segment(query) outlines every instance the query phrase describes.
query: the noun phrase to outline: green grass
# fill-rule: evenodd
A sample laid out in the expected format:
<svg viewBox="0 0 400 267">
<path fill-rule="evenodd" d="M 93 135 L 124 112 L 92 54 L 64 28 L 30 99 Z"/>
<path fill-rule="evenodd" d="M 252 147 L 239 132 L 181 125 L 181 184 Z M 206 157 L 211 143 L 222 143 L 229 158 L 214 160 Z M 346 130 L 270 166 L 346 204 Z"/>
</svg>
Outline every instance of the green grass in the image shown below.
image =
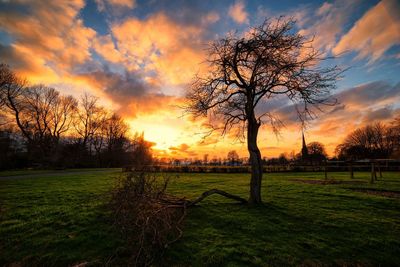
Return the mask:
<svg viewBox="0 0 400 267">
<path fill-rule="evenodd" d="M 27 175 L 34 174 L 42 174 L 51 172 L 51 170 L 33 170 L 26 169 L 22 170 L 0 171 L 0 177 L 13 176 Z"/>
<path fill-rule="evenodd" d="M 400 173 L 384 173 L 384 178 L 370 186 L 368 173 L 355 173 L 355 180 L 366 181 L 360 184 L 340 184 L 328 185 L 308 184 L 292 181 L 292 179 L 323 179 L 323 173 L 274 173 L 265 175 L 263 186 L 264 205 L 260 207 L 243 206 L 219 196 L 212 196 L 189 210 L 185 225 L 183 237 L 166 251 L 164 265 L 195 266 L 236 266 L 341 265 L 350 264 L 394 266 L 400 262 L 400 199 L 368 194 L 351 190 L 351 188 L 370 188 L 390 190 L 400 192 Z M 80 174 L 72 174 L 0 181 L 0 202 L 3 210 L 0 220 L 0 265 L 15 262 L 20 262 L 31 265 L 42 265 L 65 266 L 86 261 L 101 265 L 106 263 L 124 244 L 109 220 L 109 215 L 103 205 L 107 200 L 106 192 L 112 187 L 114 177 L 118 175 L 118 170 Z M 170 184 L 169 192 L 192 199 L 207 189 L 218 188 L 244 197 L 248 196 L 248 174 L 182 174 Z M 334 179 L 349 180 L 347 173 L 330 173 Z"/>
<path fill-rule="evenodd" d="M 74 172 L 79 173 L 89 171 L 100 171 L 107 170 L 109 169 L 101 168 L 82 168 L 80 169 L 76 169 L 56 170 L 52 170 L 30 169 L 16 170 L 12 170 L 0 171 L 0 178 L 3 177 L 11 177 L 16 176 L 33 175 L 50 174 L 61 173 L 70 172 Z"/>
<path fill-rule="evenodd" d="M 108 218 L 103 206 L 113 182 L 113 178 L 119 174 L 118 170 L 100 172 L 96 171 L 83 174 L 72 174 L 51 176 L 0 181 L 0 204 L 3 210 L 0 220 L 0 265 L 12 262 L 21 262 L 25 265 L 65 266 L 83 261 L 98 262 L 105 262 L 121 243 Z"/>
</svg>

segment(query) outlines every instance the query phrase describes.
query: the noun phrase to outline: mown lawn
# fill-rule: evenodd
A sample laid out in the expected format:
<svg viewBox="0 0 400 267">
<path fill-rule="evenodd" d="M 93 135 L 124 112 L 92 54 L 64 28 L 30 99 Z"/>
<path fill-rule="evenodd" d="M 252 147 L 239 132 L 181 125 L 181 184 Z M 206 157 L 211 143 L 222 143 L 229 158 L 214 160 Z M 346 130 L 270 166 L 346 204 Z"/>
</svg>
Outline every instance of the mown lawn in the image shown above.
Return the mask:
<svg viewBox="0 0 400 267">
<path fill-rule="evenodd" d="M 293 179 L 323 179 L 323 173 L 275 173 L 265 175 L 263 194 L 265 205 L 257 208 L 244 206 L 219 196 L 212 196 L 189 210 L 182 239 L 172 245 L 164 256 L 165 260 L 159 265 L 172 266 L 281 266 L 294 265 L 321 266 L 330 265 L 393 266 L 400 264 L 400 199 L 394 195 L 390 197 L 355 191 L 350 188 L 368 188 L 400 192 L 400 173 L 387 173 L 375 184 L 369 185 L 369 173 L 356 173 L 355 183 L 322 185 L 305 183 Z M 95 265 L 120 265 L 123 261 L 116 259 L 115 255 L 124 258 L 124 242 L 112 225 L 104 204 L 108 198 L 107 192 L 112 187 L 114 178 L 120 174 L 118 170 L 98 172 L 58 174 L 54 176 L 0 180 L 0 265 L 15 263 L 26 265 L 66 266 L 87 261 Z M 207 189 L 218 188 L 247 198 L 248 174 L 182 174 L 170 184 L 170 193 L 194 198 Z M 350 181 L 347 173 L 330 173 L 332 179 Z"/>
</svg>

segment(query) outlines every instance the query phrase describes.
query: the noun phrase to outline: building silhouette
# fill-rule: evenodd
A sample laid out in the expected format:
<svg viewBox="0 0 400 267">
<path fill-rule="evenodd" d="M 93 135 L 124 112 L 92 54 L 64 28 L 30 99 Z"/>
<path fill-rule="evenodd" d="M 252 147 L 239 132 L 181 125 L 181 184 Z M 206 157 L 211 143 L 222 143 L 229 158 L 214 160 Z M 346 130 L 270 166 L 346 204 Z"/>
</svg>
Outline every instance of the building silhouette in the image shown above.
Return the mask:
<svg viewBox="0 0 400 267">
<path fill-rule="evenodd" d="M 302 141 L 301 158 L 304 162 L 305 161 L 309 159 L 309 155 L 308 150 L 305 139 L 303 130 L 302 133 Z"/>
</svg>

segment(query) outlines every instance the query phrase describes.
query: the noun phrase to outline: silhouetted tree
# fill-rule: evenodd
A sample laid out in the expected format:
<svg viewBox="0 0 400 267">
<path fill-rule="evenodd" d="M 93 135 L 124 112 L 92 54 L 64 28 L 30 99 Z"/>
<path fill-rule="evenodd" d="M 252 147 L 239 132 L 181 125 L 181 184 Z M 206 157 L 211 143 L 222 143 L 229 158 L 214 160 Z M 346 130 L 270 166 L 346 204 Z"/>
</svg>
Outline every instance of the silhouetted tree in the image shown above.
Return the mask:
<svg viewBox="0 0 400 267">
<path fill-rule="evenodd" d="M 238 162 L 239 160 L 239 156 L 235 150 L 232 150 L 228 152 L 227 156 L 227 160 L 232 164 L 234 164 Z"/>
<path fill-rule="evenodd" d="M 399 141 L 397 141 L 395 128 L 388 127 L 380 123 L 374 123 L 374 124 L 365 126 L 350 133 L 345 139 L 343 143 L 337 146 L 336 151 L 339 158 L 344 159 L 349 159 L 353 160 L 369 158 L 371 159 L 382 158 L 387 158 L 395 151 Z"/>
<path fill-rule="evenodd" d="M 282 153 L 279 155 L 278 162 L 280 164 L 288 164 L 289 161 L 287 155 L 288 154 Z"/>
<path fill-rule="evenodd" d="M 119 165 L 124 160 L 120 157 L 125 156 L 124 151 L 125 153 L 125 147 L 129 141 L 126 136 L 129 128 L 120 116 L 114 113 L 106 118 L 104 125 L 103 124 L 102 129 L 106 142 L 106 148 L 105 153 L 107 156 L 106 158 L 111 166 L 115 166 Z"/>
<path fill-rule="evenodd" d="M 187 101 L 186 111 L 196 116 L 208 116 L 212 129 L 221 129 L 223 134 L 236 129 L 238 134 L 242 135 L 247 134 L 247 146 L 250 156 L 252 170 L 250 184 L 250 193 L 249 202 L 255 204 L 261 203 L 262 160 L 260 151 L 257 144 L 257 137 L 260 126 L 268 120 L 276 130 L 277 121 L 271 113 L 262 113 L 258 108 L 262 102 L 267 102 L 279 95 L 285 95 L 295 103 L 302 103 L 302 110 L 298 109 L 299 116 L 303 121 L 312 115 L 309 105 L 332 104 L 336 103 L 329 100 L 329 92 L 334 87 L 340 71 L 337 67 L 323 68 L 318 66 L 321 59 L 320 53 L 312 48 L 311 40 L 294 31 L 294 20 L 280 18 L 272 22 L 267 20 L 261 25 L 252 29 L 244 35 L 232 34 L 211 44 L 208 51 L 209 55 L 208 61 L 210 69 L 207 75 L 198 77 L 194 80 L 187 93 Z"/>
<path fill-rule="evenodd" d="M 110 166 L 122 166 L 128 164 L 128 160 L 133 160 L 136 156 L 143 155 L 142 162 L 149 162 L 151 158 L 151 144 L 144 140 L 142 135 L 131 140 L 127 136 L 129 128 L 120 116 L 109 111 L 97 104 L 97 98 L 89 95 L 84 95 L 78 104 L 77 100 L 71 96 L 65 96 L 55 89 L 42 85 L 28 86 L 26 82 L 18 77 L 4 64 L 0 64 L 0 152 L 0 168 L 20 167 L 39 162 L 42 166 L 73 167 Z"/>
<path fill-rule="evenodd" d="M 319 163 L 327 159 L 327 154 L 325 148 L 323 144 L 319 142 L 312 142 L 307 145 L 308 152 L 308 156 L 311 161 L 317 163 Z"/>
<path fill-rule="evenodd" d="M 82 161 L 83 154 L 87 153 L 89 158 L 92 156 L 92 152 L 95 148 L 94 147 L 93 138 L 101 128 L 104 122 L 106 114 L 105 110 L 97 104 L 98 98 L 88 94 L 84 94 L 81 98 L 79 104 L 79 108 L 76 117 L 74 121 L 74 126 L 80 147 L 80 156 Z"/>
<path fill-rule="evenodd" d="M 152 163 L 153 160 L 152 155 L 151 147 L 153 146 L 153 143 L 149 142 L 144 139 L 144 133 L 140 134 L 140 135 L 136 133 L 134 137 L 133 137 L 132 158 L 131 162 L 132 162 L 136 169 L 137 168 L 141 168 L 146 166 Z M 180 160 L 176 160 L 178 166 L 180 164 Z"/>
<path fill-rule="evenodd" d="M 28 132 L 24 132 L 24 123 L 25 122 L 21 121 L 20 114 L 24 107 L 23 95 L 26 85 L 26 81 L 18 77 L 10 70 L 8 66 L 4 64 L 0 64 L 0 101 L 0 107 L 2 112 L 5 112 L 12 117 L 24 136 L 29 140 L 31 138 Z"/>
<path fill-rule="evenodd" d="M 389 147 L 392 147 L 391 156 L 392 157 L 396 159 L 400 159 L 400 116 L 399 116 L 393 120 L 388 127 L 387 134 L 387 140 Z"/>
<path fill-rule="evenodd" d="M 58 95 L 52 104 L 50 116 L 51 116 L 50 124 L 49 128 L 52 136 L 57 144 L 60 140 L 61 136 L 69 131 L 71 128 L 75 114 L 78 110 L 78 103 L 76 99 L 71 96 L 63 96 L 58 94 Z"/>
</svg>

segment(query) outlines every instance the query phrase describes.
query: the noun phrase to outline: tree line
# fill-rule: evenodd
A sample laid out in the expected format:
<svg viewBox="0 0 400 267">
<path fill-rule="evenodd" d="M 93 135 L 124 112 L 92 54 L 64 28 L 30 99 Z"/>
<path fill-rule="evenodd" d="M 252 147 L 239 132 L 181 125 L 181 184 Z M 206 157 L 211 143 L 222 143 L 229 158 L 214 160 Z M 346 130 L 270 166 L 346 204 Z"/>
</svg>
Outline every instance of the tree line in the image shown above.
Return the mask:
<svg viewBox="0 0 400 267">
<path fill-rule="evenodd" d="M 348 135 L 340 145 L 338 145 L 335 152 L 338 158 L 342 160 L 378 159 L 386 159 L 390 158 L 395 159 L 400 159 L 400 117 L 396 117 L 391 123 L 385 124 L 378 122 L 364 126 L 355 130 Z"/>
<path fill-rule="evenodd" d="M 400 159 L 400 117 L 397 117 L 389 123 L 385 124 L 381 122 L 377 122 L 360 127 L 349 133 L 339 145 L 335 149 L 333 157 L 329 158 L 326 152 L 325 146 L 320 142 L 312 142 L 306 145 L 308 153 L 305 159 L 301 153 L 302 152 L 296 154 L 292 151 L 292 155 L 282 154 L 277 158 L 270 159 L 268 163 L 276 163 L 285 164 L 290 161 L 306 163 L 320 164 L 326 160 L 335 160 L 350 161 L 368 159 Z"/>
<path fill-rule="evenodd" d="M 88 94 L 83 95 L 80 99 L 64 95 L 54 88 L 42 85 L 29 85 L 26 80 L 19 77 L 5 64 L 0 64 L 0 148 L 2 152 L 0 156 L 0 168 L 43 167 L 119 167 L 131 163 L 137 159 L 140 152 L 142 158 L 150 158 L 150 144 L 144 140 L 142 135 L 129 136 L 129 127 L 118 114 L 100 105 L 98 98 Z"/>
</svg>

